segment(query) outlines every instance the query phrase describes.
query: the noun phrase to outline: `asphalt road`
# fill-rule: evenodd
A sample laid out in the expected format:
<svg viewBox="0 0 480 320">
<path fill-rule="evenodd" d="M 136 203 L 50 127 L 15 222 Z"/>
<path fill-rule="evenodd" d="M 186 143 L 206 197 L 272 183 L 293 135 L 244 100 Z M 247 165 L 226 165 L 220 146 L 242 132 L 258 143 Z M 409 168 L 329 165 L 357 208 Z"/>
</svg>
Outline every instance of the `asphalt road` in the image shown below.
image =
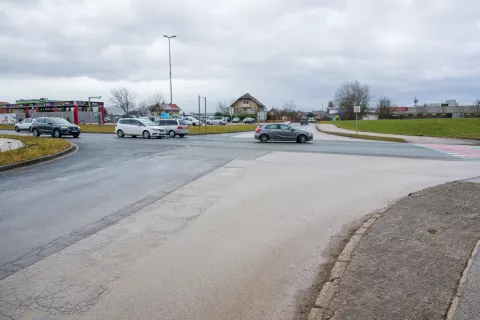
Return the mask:
<svg viewBox="0 0 480 320">
<path fill-rule="evenodd" d="M 154 140 L 128 138 L 120 139 L 112 135 L 83 134 L 80 139 L 72 139 L 79 147 L 78 152 L 62 159 L 0 174 L 0 279 L 0 311 L 14 319 L 26 317 L 81 315 L 85 319 L 143 319 L 147 318 L 174 319 L 293 319 L 299 303 L 305 309 L 304 295 L 317 278 L 327 244 L 345 225 L 391 200 L 421 188 L 478 175 L 480 161 L 459 159 L 449 154 L 414 145 L 364 141 L 315 133 L 315 141 L 302 145 L 291 143 L 258 143 L 247 133 Z M 41 315 L 25 313 L 40 311 Z"/>
<path fill-rule="evenodd" d="M 250 133 L 198 136 L 170 139 L 150 139 L 128 138 L 120 139 L 113 135 L 103 134 L 84 134 L 78 139 L 71 140 L 79 146 L 78 152 L 60 160 L 0 174 L 0 271 L 0 278 L 18 270 L 55 252 L 85 236 L 91 234 L 155 201 L 188 182 L 234 159 L 252 159 L 274 151 L 341 154 L 392 157 L 455 160 L 452 156 L 414 145 L 364 141 L 330 136 L 319 133 L 310 128 L 315 135 L 315 141 L 303 145 L 292 143 L 274 143 L 262 144 L 255 141 Z"/>
</svg>

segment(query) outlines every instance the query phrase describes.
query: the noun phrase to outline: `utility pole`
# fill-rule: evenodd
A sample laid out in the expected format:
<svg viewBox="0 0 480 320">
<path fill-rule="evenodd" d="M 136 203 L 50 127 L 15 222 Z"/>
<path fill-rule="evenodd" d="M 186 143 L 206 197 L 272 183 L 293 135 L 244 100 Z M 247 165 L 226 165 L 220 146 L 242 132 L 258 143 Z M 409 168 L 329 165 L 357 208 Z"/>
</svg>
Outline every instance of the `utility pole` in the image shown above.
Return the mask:
<svg viewBox="0 0 480 320">
<path fill-rule="evenodd" d="M 173 97 L 172 90 L 172 75 L 171 58 L 171 48 L 170 41 L 172 38 L 176 38 L 176 35 L 170 36 L 164 35 L 164 37 L 168 38 L 169 48 L 169 63 L 170 73 L 169 71 L 170 79 L 170 106 L 172 105 L 173 101 L 172 95 Z"/>
<path fill-rule="evenodd" d="M 198 99 L 198 114 L 199 126 L 198 130 L 200 133 L 201 128 L 200 130 L 201 124 L 200 118 L 201 110 L 201 104 L 200 100 L 201 98 L 199 94 Z"/>
</svg>

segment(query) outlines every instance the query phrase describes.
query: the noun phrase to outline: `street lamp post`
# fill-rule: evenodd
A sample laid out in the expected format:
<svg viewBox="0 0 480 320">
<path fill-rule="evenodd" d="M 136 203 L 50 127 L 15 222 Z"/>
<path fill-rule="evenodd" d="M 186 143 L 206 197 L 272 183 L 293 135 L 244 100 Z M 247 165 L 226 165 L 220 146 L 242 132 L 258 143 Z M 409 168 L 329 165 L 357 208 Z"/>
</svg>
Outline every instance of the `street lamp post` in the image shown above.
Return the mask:
<svg viewBox="0 0 480 320">
<path fill-rule="evenodd" d="M 206 99 L 208 98 L 204 97 L 198 96 L 199 108 L 199 118 L 200 116 L 200 99 L 204 99 L 204 111 L 205 119 L 204 117 L 205 127 L 205 131 L 207 127 L 207 120 L 206 113 L 207 115 L 206 108 Z"/>
<path fill-rule="evenodd" d="M 168 38 L 169 48 L 169 64 L 170 74 L 169 72 L 170 78 L 170 106 L 171 106 L 173 102 L 172 95 L 172 76 L 171 59 L 171 50 L 170 41 L 172 38 L 176 38 L 176 35 L 170 36 L 164 35 L 164 37 Z"/>
</svg>

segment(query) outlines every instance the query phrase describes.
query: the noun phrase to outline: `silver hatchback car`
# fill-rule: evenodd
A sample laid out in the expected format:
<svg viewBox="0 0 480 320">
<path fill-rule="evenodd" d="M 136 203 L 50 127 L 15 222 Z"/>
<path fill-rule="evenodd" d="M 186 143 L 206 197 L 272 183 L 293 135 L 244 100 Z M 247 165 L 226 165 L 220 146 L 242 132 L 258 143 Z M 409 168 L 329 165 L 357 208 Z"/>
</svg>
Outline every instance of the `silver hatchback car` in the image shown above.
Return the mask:
<svg viewBox="0 0 480 320">
<path fill-rule="evenodd" d="M 189 133 L 188 129 L 188 125 L 185 120 L 179 119 L 159 119 L 161 120 L 154 122 L 156 123 L 160 126 L 165 128 L 166 132 L 166 134 L 172 138 L 176 136 L 178 136 L 183 137 Z"/>
<path fill-rule="evenodd" d="M 296 129 L 282 123 L 274 123 L 270 124 L 260 124 L 257 128 L 255 132 L 255 139 L 260 140 L 260 142 L 265 143 L 269 141 L 294 141 L 298 143 L 304 143 L 313 140 L 313 134 L 309 132 L 301 130 Z"/>
</svg>

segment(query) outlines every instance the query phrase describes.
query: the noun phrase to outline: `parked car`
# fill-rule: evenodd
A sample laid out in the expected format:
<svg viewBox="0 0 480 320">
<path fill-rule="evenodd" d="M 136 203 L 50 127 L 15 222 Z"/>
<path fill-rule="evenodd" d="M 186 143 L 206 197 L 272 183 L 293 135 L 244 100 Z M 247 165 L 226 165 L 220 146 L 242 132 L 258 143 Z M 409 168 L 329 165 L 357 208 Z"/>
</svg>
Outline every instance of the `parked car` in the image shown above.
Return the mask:
<svg viewBox="0 0 480 320">
<path fill-rule="evenodd" d="M 178 135 L 178 136 L 183 137 L 189 133 L 188 130 L 188 125 L 185 120 L 171 119 L 161 119 L 155 123 L 165 128 L 167 134 L 172 138 L 173 138 Z"/>
<path fill-rule="evenodd" d="M 312 117 L 308 119 L 308 122 L 311 123 L 315 123 L 315 118 Z"/>
<path fill-rule="evenodd" d="M 238 117 L 234 117 L 231 122 L 234 123 L 239 123 L 240 122 L 240 118 Z"/>
<path fill-rule="evenodd" d="M 79 137 L 81 131 L 79 126 L 72 124 L 66 120 L 62 118 L 54 117 L 42 117 L 40 118 L 36 118 L 34 122 L 32 123 L 31 130 L 35 136 L 39 136 L 43 134 L 49 134 L 54 137 L 59 138 L 64 135 L 71 135 L 75 138 Z"/>
<path fill-rule="evenodd" d="M 260 142 L 265 143 L 269 141 L 294 141 L 298 143 L 304 143 L 313 140 L 313 134 L 309 132 L 301 130 L 295 129 L 287 125 L 280 123 L 276 123 L 274 124 L 260 124 L 257 128 L 254 135 L 255 139 L 259 140 Z"/>
<path fill-rule="evenodd" d="M 300 123 L 302 125 L 308 125 L 308 118 L 306 117 L 302 117 Z"/>
<path fill-rule="evenodd" d="M 208 125 L 226 125 L 227 122 L 225 121 L 223 117 L 218 116 L 212 117 L 214 116 L 207 118 L 206 123 Z"/>
<path fill-rule="evenodd" d="M 141 119 L 125 118 L 119 120 L 116 124 L 115 131 L 118 137 L 122 138 L 126 136 L 130 136 L 134 137 L 141 136 L 146 139 L 153 137 L 160 138 L 165 137 L 166 133 L 166 129 L 157 125 L 153 122 L 148 119 Z"/>
<path fill-rule="evenodd" d="M 189 125 L 196 126 L 200 126 L 201 124 L 200 120 L 197 119 L 193 117 L 185 117 L 183 120 Z"/>
<path fill-rule="evenodd" d="M 15 125 L 15 131 L 18 132 L 23 131 L 21 130 L 31 131 L 31 127 L 35 119 L 31 118 L 27 118 L 22 120 Z"/>
<path fill-rule="evenodd" d="M 243 122 L 245 124 L 252 124 L 256 123 L 256 119 L 248 117 L 244 119 Z"/>
</svg>

